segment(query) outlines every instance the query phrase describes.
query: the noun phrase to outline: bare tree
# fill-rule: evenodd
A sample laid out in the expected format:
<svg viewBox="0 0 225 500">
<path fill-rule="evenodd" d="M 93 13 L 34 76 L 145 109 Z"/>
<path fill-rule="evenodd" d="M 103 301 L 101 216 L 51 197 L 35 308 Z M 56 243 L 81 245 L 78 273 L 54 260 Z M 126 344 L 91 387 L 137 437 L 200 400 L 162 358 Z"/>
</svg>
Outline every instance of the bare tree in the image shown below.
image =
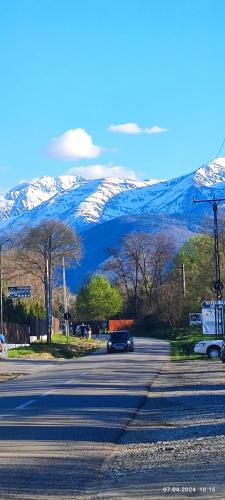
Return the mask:
<svg viewBox="0 0 225 500">
<path fill-rule="evenodd" d="M 175 327 L 179 325 L 183 317 L 184 309 L 184 298 L 182 294 L 177 286 L 174 282 L 168 281 L 161 287 L 160 293 L 160 297 L 158 299 L 155 312 L 156 312 L 161 320 L 167 323 L 172 327 Z"/>
<path fill-rule="evenodd" d="M 108 250 L 109 258 L 104 266 L 104 270 L 114 277 L 126 294 L 128 304 L 136 317 L 143 302 L 148 302 L 148 308 L 152 308 L 152 295 L 154 289 L 162 285 L 166 274 L 169 260 L 173 257 L 175 250 L 174 240 L 169 236 L 163 233 L 152 234 L 141 232 L 132 232 L 125 237 L 121 242 L 119 249 L 114 248 Z"/>
<path fill-rule="evenodd" d="M 43 283 L 45 292 L 45 304 L 48 321 L 48 342 L 51 342 L 51 335 L 52 285 L 53 273 L 62 262 L 62 257 L 65 257 L 66 263 L 72 265 L 78 261 L 81 255 L 81 242 L 75 231 L 60 221 L 54 220 L 49 220 L 38 225 L 32 228 L 25 228 L 17 234 L 14 240 L 15 247 L 14 260 L 14 268 L 11 273 L 15 276 L 21 274 L 25 275 L 30 274 L 34 276 Z"/>
</svg>

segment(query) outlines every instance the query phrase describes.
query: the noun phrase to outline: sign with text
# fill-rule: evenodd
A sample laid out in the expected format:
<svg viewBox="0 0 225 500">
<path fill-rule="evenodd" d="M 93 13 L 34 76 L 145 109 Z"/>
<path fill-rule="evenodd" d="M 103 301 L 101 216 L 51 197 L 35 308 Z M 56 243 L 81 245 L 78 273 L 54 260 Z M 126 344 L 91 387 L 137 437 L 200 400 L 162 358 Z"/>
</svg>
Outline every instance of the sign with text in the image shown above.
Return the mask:
<svg viewBox="0 0 225 500">
<path fill-rule="evenodd" d="M 31 297 L 31 286 L 15 286 L 11 287 L 8 287 L 8 297 L 12 299 L 21 298 L 27 298 Z"/>
<path fill-rule="evenodd" d="M 223 298 L 222 300 L 206 301 L 205 300 L 202 304 L 202 307 L 207 308 L 225 308 L 225 301 Z"/>
</svg>

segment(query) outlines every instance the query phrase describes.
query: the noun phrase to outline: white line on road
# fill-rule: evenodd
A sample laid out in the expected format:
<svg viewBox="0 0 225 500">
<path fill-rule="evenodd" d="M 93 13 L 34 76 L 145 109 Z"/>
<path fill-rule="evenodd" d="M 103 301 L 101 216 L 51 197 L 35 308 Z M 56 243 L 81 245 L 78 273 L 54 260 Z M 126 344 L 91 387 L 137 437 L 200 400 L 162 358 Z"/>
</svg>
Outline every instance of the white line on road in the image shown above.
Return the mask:
<svg viewBox="0 0 225 500">
<path fill-rule="evenodd" d="M 74 383 L 75 381 L 75 379 L 70 379 L 72 380 L 66 381 L 64 385 L 68 385 Z"/>
<path fill-rule="evenodd" d="M 50 390 L 42 394 L 41 397 L 43 397 L 47 396 L 52 393 L 54 392 L 53 388 L 52 390 Z"/>
<path fill-rule="evenodd" d="M 63 384 L 66 385 L 67 385 L 77 382 L 77 379 L 71 379 L 67 381 Z M 79 376 L 77 377 L 82 376 L 83 376 L 87 374 L 87 372 L 84 372 L 77 375 Z"/>
<path fill-rule="evenodd" d="M 30 405 L 36 401 L 37 400 L 30 400 L 25 403 L 21 405 L 20 405 L 14 409 L 18 410 L 23 409 L 29 405 Z"/>
</svg>

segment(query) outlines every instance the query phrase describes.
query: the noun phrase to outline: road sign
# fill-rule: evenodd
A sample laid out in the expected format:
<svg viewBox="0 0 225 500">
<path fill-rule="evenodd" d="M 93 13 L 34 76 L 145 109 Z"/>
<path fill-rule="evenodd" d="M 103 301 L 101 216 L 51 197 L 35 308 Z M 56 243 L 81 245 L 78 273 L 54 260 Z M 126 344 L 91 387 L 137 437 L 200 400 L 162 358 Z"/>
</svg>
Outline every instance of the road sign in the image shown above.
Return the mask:
<svg viewBox="0 0 225 500">
<path fill-rule="evenodd" d="M 213 335 L 219 335 L 223 336 L 224 332 L 224 318 L 225 300 L 218 300 L 216 301 L 204 301 L 202 304 L 202 330 L 203 334 L 208 335 L 206 334 Z"/>
<path fill-rule="evenodd" d="M 15 286 L 11 287 L 8 287 L 8 297 L 12 299 L 21 298 L 27 298 L 31 297 L 31 286 Z"/>
<path fill-rule="evenodd" d="M 192 326 L 198 325 L 202 325 L 202 314 L 200 313 L 189 313 L 189 325 Z"/>
<path fill-rule="evenodd" d="M 212 301 L 205 301 L 202 303 L 202 307 L 207 308 L 225 308 L 225 301 L 223 298 L 222 300 Z"/>
</svg>

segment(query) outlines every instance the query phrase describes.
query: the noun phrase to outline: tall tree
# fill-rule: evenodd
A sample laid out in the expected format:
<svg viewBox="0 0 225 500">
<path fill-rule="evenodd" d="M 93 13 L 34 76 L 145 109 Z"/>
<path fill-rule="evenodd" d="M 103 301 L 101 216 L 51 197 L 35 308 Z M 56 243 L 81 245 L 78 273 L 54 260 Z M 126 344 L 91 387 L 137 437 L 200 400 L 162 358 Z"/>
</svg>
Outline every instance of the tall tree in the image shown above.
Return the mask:
<svg viewBox="0 0 225 500">
<path fill-rule="evenodd" d="M 81 288 L 77 296 L 76 306 L 76 310 L 79 317 L 83 320 L 103 320 L 117 314 L 121 311 L 123 303 L 122 297 L 118 290 L 110 284 L 108 280 L 104 276 L 100 275 L 95 275 L 97 276 L 93 276 L 87 285 Z"/>
<path fill-rule="evenodd" d="M 148 303 L 148 309 L 151 309 L 153 293 L 154 289 L 159 288 L 162 284 L 168 271 L 168 264 L 174 256 L 175 248 L 174 240 L 168 235 L 163 233 L 151 234 L 143 232 L 131 232 L 120 243 L 119 248 L 112 248 L 108 250 L 109 258 L 104 266 L 104 270 L 119 283 L 127 298 L 128 305 L 135 317 L 140 313 L 140 309 Z"/>
<path fill-rule="evenodd" d="M 44 283 L 45 297 L 45 305 L 48 321 L 48 342 L 51 342 L 51 324 L 52 296 L 51 292 L 52 288 L 52 283 L 54 270 L 62 264 L 62 257 L 65 257 L 67 264 L 73 265 L 79 260 L 81 253 L 81 242 L 75 231 L 60 221 L 54 220 L 50 220 L 41 223 L 34 227 L 30 228 L 23 228 L 23 231 L 17 233 L 15 240 L 16 249 L 15 262 L 15 273 L 22 271 L 23 275 L 32 274 Z"/>
<path fill-rule="evenodd" d="M 179 267 L 182 262 L 185 266 L 186 282 L 186 304 L 194 310 L 199 310 L 202 301 L 206 299 L 214 299 L 215 295 L 212 290 L 212 284 L 215 280 L 214 259 L 214 245 L 213 238 L 209 235 L 203 234 L 191 238 L 184 243 L 174 261 L 174 266 L 175 270 L 174 274 L 174 278 L 178 280 Z"/>
</svg>

